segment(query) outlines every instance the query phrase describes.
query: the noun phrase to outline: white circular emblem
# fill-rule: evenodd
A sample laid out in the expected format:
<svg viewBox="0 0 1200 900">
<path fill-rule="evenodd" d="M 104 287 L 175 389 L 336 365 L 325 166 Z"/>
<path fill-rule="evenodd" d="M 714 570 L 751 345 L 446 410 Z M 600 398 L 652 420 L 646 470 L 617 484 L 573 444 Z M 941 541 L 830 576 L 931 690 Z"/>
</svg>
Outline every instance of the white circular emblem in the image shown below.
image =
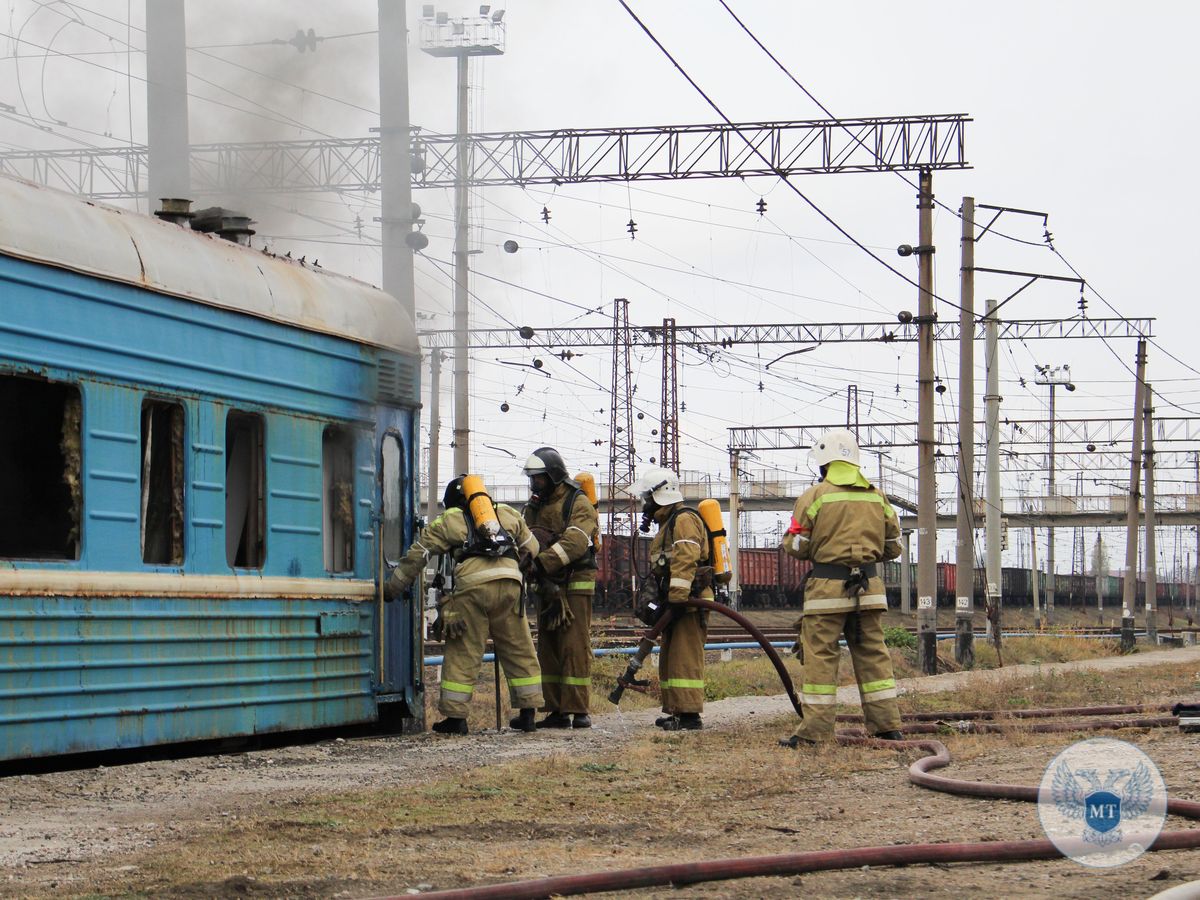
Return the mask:
<svg viewBox="0 0 1200 900">
<path fill-rule="evenodd" d="M 1048 837 L 1064 855 L 1084 865 L 1095 867 L 1113 867 L 1135 860 L 1158 836 L 1166 818 L 1167 790 L 1157 766 L 1141 749 L 1126 742 L 1101 737 L 1075 743 L 1058 754 L 1047 768 L 1039 785 L 1038 800 L 1039 819 Z"/>
</svg>

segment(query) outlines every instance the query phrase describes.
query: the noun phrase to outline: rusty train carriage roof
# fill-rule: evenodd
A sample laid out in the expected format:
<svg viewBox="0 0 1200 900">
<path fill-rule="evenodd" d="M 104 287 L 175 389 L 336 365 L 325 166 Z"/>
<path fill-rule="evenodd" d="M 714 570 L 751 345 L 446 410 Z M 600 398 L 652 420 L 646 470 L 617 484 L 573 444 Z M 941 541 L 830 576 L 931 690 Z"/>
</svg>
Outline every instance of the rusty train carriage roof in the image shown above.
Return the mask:
<svg viewBox="0 0 1200 900">
<path fill-rule="evenodd" d="M 0 175 L 0 253 L 140 287 L 330 335 L 416 355 L 419 351 L 414 322 L 395 299 L 377 288 L 345 276 L 313 270 L 297 262 L 209 235 L 197 233 L 173 224 L 10 177 Z"/>
</svg>

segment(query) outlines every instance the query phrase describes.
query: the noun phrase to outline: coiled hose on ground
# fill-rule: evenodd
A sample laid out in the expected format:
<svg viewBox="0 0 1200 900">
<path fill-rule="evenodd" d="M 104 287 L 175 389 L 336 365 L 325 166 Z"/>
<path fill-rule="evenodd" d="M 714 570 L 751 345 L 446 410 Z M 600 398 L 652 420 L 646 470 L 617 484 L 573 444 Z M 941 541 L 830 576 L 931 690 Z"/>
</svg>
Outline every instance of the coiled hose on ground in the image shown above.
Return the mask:
<svg viewBox="0 0 1200 900">
<path fill-rule="evenodd" d="M 496 885 L 432 892 L 422 896 L 459 900 L 523 900 L 747 878 L 793 876 L 811 872 L 879 866 L 966 862 L 996 863 L 1060 858 L 1063 854 L 1049 839 L 1039 840 L 909 844 L 806 852 L 670 864 L 570 876 L 558 876 Z M 978 721 L 1004 716 L 1020 718 L 1078 717 L 1086 721 L 1032 723 L 1023 730 L 1038 732 L 1059 732 L 1159 727 L 1177 724 L 1176 716 L 1116 718 L 1110 716 L 1160 711 L 1165 706 L 1114 706 L 1008 711 L 977 710 L 903 715 L 909 733 L 941 732 L 947 729 L 988 733 L 1009 731 L 1004 725 Z M 855 730 L 838 732 L 839 743 L 894 749 L 920 749 L 926 753 L 908 767 L 909 782 L 928 789 L 962 796 L 1038 802 L 1038 787 L 969 781 L 931 774 L 951 764 L 950 751 L 938 740 L 879 741 Z M 688 604 L 722 613 L 740 623 L 768 650 L 797 711 L 800 707 L 785 667 L 764 638 L 751 623 L 720 604 L 691 600 Z M 1200 849 L 1200 830 L 1161 832 L 1148 850 Z M 1167 814 L 1200 820 L 1200 802 L 1168 799 Z M 653 642 L 666 623 L 661 620 L 643 639 Z M 839 721 L 862 720 L 857 716 L 838 716 Z"/>
</svg>

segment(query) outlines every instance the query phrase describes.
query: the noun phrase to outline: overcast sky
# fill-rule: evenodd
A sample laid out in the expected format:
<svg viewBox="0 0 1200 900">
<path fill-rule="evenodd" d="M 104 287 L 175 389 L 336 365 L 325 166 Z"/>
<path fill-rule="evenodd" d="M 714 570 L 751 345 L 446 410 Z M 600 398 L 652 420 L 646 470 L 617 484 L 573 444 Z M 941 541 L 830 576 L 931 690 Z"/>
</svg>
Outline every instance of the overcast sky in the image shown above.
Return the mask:
<svg viewBox="0 0 1200 900">
<path fill-rule="evenodd" d="M 953 211 L 966 193 L 985 203 L 1046 211 L 1055 245 L 1089 282 L 1087 314 L 1140 316 L 1157 317 L 1148 373 L 1161 396 L 1160 416 L 1200 411 L 1200 382 L 1193 345 L 1200 323 L 1190 279 L 1195 178 L 1187 173 L 1197 127 L 1195 38 L 1200 10 L 1190 3 L 1040 2 L 728 2 L 801 83 L 838 117 L 966 112 L 969 171 L 935 173 L 934 193 Z M 779 180 L 772 179 L 482 190 L 473 199 L 477 270 L 522 287 L 475 277 L 474 325 L 608 324 L 614 297 L 628 297 L 633 324 L 727 322 L 882 321 L 916 305 L 916 290 L 846 241 Z M 367 135 L 378 119 L 377 36 L 375 2 L 205 2 L 188 4 L 189 47 L 190 113 L 193 142 Z M 512 0 L 506 11 L 507 54 L 473 66 L 473 128 L 480 130 L 705 123 L 718 118 L 614 0 Z M 144 143 L 144 6 L 119 0 L 47 3 L 10 0 L 1 100 L 16 110 L 0 118 L 0 143 L 15 148 Z M 739 347 L 711 356 L 682 348 L 683 469 L 727 474 L 726 426 L 837 422 L 845 417 L 847 383 L 859 385 L 862 420 L 915 420 L 915 348 L 832 345 L 763 368 L 789 347 Z M 519 481 L 518 459 L 543 442 L 559 446 L 571 466 L 607 473 L 609 354 L 590 350 L 564 362 L 542 351 L 482 352 L 473 362 L 474 465 L 498 483 Z M 744 34 L 716 0 L 632 0 L 646 24 L 732 120 L 821 119 L 822 113 Z M 1003 415 L 1015 420 L 1046 417 L 1046 390 L 1032 385 L 1035 364 L 1069 364 L 1078 391 L 1059 394 L 1059 415 L 1127 416 L 1132 403 L 1132 342 L 1009 342 L 1002 348 Z M 348 194 L 250 198 L 263 240 L 378 284 L 377 198 Z M 896 244 L 917 243 L 915 193 L 895 174 L 799 176 L 794 184 L 855 237 L 915 278 L 916 264 L 895 256 Z M 441 190 L 419 192 L 431 243 L 416 267 L 420 327 L 450 327 L 451 196 Z M 415 27 L 421 4 L 409 1 L 412 121 L 435 132 L 454 128 L 454 64 L 419 52 Z M 638 459 L 654 457 L 660 381 L 658 354 L 635 351 Z M 979 266 L 1071 274 L 1051 251 L 988 236 L 976 247 Z M 1075 286 L 1041 282 L 1006 306 L 1010 318 L 1069 317 L 1078 314 Z M 935 218 L 936 292 L 957 301 L 960 221 L 941 209 Z M 936 366 L 950 388 L 939 399 L 938 419 L 956 419 L 957 349 L 939 345 Z M 748 467 L 806 474 L 803 454 L 764 454 Z M 1041 242 L 1041 220 L 1007 215 L 996 225 L 1008 235 Z M 976 297 L 1007 296 L 1022 282 L 980 275 Z M 311 28 L 322 39 L 315 53 L 269 43 Z M 442 472 L 450 467 L 447 377 Z M 438 6 L 453 15 L 474 13 L 478 5 L 447 1 Z M 913 454 L 898 450 L 889 464 L 911 470 Z M 1115 486 L 1084 483 L 1085 492 L 1117 493 Z M 516 365 L 542 358 L 544 375 Z M 506 238 L 521 243 L 516 255 L 499 250 Z M 636 241 L 624 231 L 630 217 L 639 225 Z M 1027 489 L 1045 491 L 1040 476 Z"/>
</svg>

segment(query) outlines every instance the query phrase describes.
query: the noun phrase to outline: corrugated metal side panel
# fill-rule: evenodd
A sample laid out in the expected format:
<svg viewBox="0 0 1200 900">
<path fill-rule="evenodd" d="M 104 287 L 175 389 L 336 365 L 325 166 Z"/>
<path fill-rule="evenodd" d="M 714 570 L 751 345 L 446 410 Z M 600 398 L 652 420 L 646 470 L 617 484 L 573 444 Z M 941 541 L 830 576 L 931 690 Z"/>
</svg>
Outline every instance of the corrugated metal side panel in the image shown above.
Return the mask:
<svg viewBox="0 0 1200 900">
<path fill-rule="evenodd" d="M 375 719 L 376 707 L 372 687 L 371 608 L 339 600 L 112 599 L 4 597 L 0 611 L 0 759 L 12 759 L 358 723 Z"/>
</svg>

